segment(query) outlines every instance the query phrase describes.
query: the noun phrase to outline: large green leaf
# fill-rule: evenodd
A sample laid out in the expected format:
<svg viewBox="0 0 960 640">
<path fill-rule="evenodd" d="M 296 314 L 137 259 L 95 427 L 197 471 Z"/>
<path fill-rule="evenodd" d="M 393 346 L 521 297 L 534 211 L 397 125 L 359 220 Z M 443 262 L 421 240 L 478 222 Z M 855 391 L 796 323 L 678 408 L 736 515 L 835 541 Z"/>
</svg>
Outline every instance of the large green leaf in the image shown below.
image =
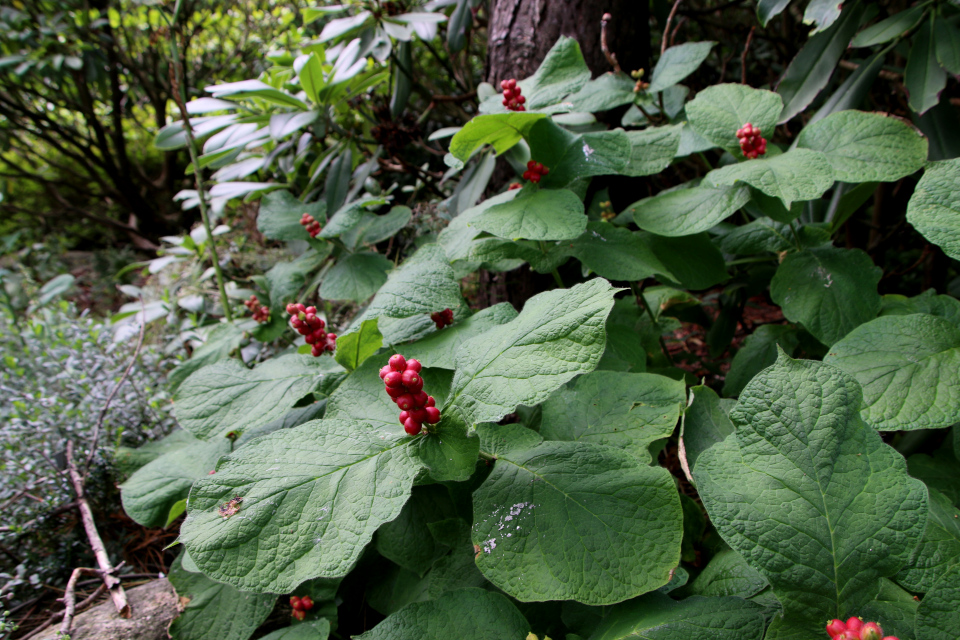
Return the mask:
<svg viewBox="0 0 960 640">
<path fill-rule="evenodd" d="M 934 21 L 935 48 L 938 61 L 945 71 L 955 76 L 960 75 L 960 31 L 948 20 L 942 18 Z"/>
<path fill-rule="evenodd" d="M 300 223 L 301 216 L 305 213 L 309 214 L 322 223 L 326 220 L 326 207 L 325 202 L 304 203 L 285 190 L 279 190 L 268 193 L 261 199 L 257 219 L 257 228 L 265 237 L 275 240 L 307 240 L 309 235 Z"/>
<path fill-rule="evenodd" d="M 898 573 L 922 537 L 926 521 L 927 495 L 923 484 L 907 476 L 904 459 L 860 419 L 861 389 L 852 377 L 836 368 L 819 362 L 792 360 L 782 354 L 776 365 L 763 371 L 745 389 L 731 414 L 736 433 L 701 454 L 693 474 L 708 514 L 723 539 L 769 581 L 783 608 L 783 616 L 774 620 L 766 636 L 768 640 L 819 638 L 825 620 L 853 616 L 878 593 L 880 578 Z"/>
<path fill-rule="evenodd" d="M 911 591 L 923 593 L 929 591 L 940 578 L 953 567 L 960 564 L 960 510 L 941 492 L 928 487 L 929 495 L 929 510 L 926 528 L 922 542 L 912 553 L 909 564 L 896 576 L 897 582 Z"/>
<path fill-rule="evenodd" d="M 762 607 L 740 598 L 732 597 L 692 597 L 678 602 L 661 593 L 654 593 L 618 605 L 611 609 L 595 632 L 590 636 L 590 640 L 690 640 L 697 638 L 716 640 L 758 640 L 762 637 L 765 623 Z"/>
<path fill-rule="evenodd" d="M 325 275 L 318 293 L 323 299 L 340 300 L 365 301 L 377 292 L 387 280 L 387 272 L 393 268 L 393 263 L 380 254 L 372 252 L 359 252 L 342 257 Z"/>
<path fill-rule="evenodd" d="M 328 640 L 330 633 L 330 621 L 322 619 L 308 621 L 301 624 L 294 624 L 288 627 L 274 631 L 259 640 Z"/>
<path fill-rule="evenodd" d="M 411 438 L 357 421 L 324 419 L 266 435 L 222 459 L 216 474 L 199 480 L 190 492 L 187 520 L 182 524 L 180 538 L 199 568 L 209 577 L 247 591 L 286 593 L 305 580 L 317 577 L 340 577 L 350 571 L 379 525 L 396 519 L 410 495 L 412 484 L 422 467 L 410 446 Z M 243 498 L 235 515 L 221 515 L 220 508 L 236 496 Z"/>
<path fill-rule="evenodd" d="M 174 503 L 186 498 L 194 481 L 206 475 L 215 468 L 217 460 L 231 451 L 230 439 L 222 438 L 206 442 L 191 437 L 190 442 L 153 460 L 135 473 L 120 487 L 123 507 L 128 516 L 145 527 L 157 527 L 166 525 L 170 510 Z"/>
<path fill-rule="evenodd" d="M 898 11 L 889 17 L 876 23 L 858 33 L 851 43 L 852 47 L 869 47 L 888 42 L 912 29 L 926 12 L 928 6 L 920 5 L 902 11 Z"/>
<path fill-rule="evenodd" d="M 925 595 L 918 608 L 916 615 L 916 640 L 954 640 L 960 627 L 960 609 L 957 605 L 960 600 L 960 565 L 954 565 Z"/>
<path fill-rule="evenodd" d="M 783 307 L 783 313 L 790 321 L 802 323 L 809 332 L 826 345 L 832 345 L 858 326 L 874 318 L 880 309 L 881 300 L 876 288 L 883 273 L 864 251 L 825 246 L 789 253 L 779 266 L 771 284 L 770 292 L 774 301 Z"/>
<path fill-rule="evenodd" d="M 446 487 L 439 484 L 414 487 L 412 496 L 396 519 L 381 526 L 375 537 L 375 545 L 378 552 L 396 564 L 421 576 L 426 573 L 434 562 L 447 552 L 448 548 L 436 541 L 430 532 L 428 524 L 457 517 L 457 512 Z"/>
<path fill-rule="evenodd" d="M 921 313 L 941 317 L 960 327 L 960 300 L 946 295 L 938 295 L 935 290 L 931 288 L 918 295 L 911 298 L 895 294 L 890 294 L 883 296 L 882 307 L 880 315 L 907 315 Z"/>
<path fill-rule="evenodd" d="M 710 560 L 708 564 L 692 583 L 686 589 L 691 595 L 712 596 L 738 596 L 744 598 L 752 597 L 768 586 L 767 580 L 753 568 L 736 552 L 731 549 L 724 549 Z"/>
<path fill-rule="evenodd" d="M 521 601 L 572 600 L 594 605 L 615 603 L 665 585 L 679 562 L 682 533 L 682 514 L 675 486 L 666 468 L 648 466 L 620 449 L 584 442 L 545 442 L 530 447 L 509 438 L 499 452 L 492 473 L 474 494 L 473 542 L 479 547 L 477 565 L 490 582 Z"/>
<path fill-rule="evenodd" d="M 685 111 L 690 123 L 698 134 L 708 141 L 742 157 L 736 131 L 748 122 L 761 129 L 764 135 L 769 137 L 778 121 L 783 105 L 780 96 L 774 92 L 756 89 L 740 84 L 720 84 L 708 88 L 698 93 L 695 99 L 685 105 Z"/>
<path fill-rule="evenodd" d="M 745 341 L 734 357 L 724 383 L 723 392 L 724 396 L 737 396 L 750 380 L 763 369 L 775 363 L 780 348 L 790 356 L 799 344 L 796 328 L 789 325 L 775 325 L 769 324 L 758 327 Z"/>
<path fill-rule="evenodd" d="M 192 640 L 200 638 L 207 640 L 247 640 L 267 618 L 273 609 L 277 598 L 275 594 L 267 593 L 261 594 L 241 592 L 231 586 L 213 581 L 202 573 L 188 572 L 182 566 L 183 558 L 182 554 L 171 566 L 169 578 L 180 599 L 181 613 L 171 624 L 169 630 L 170 637 L 175 640 Z"/>
<path fill-rule="evenodd" d="M 908 469 L 911 476 L 922 481 L 929 487 L 938 490 L 951 500 L 955 506 L 960 507 L 960 474 L 957 474 L 957 468 L 960 463 L 952 452 L 948 451 L 945 445 L 931 455 L 923 454 L 914 454 L 907 459 Z M 954 438 L 960 430 L 954 428 Z"/>
<path fill-rule="evenodd" d="M 420 438 L 416 442 L 417 454 L 421 461 L 428 469 L 432 478 L 439 482 L 453 481 L 458 482 L 469 480 L 475 471 L 480 449 L 480 439 L 468 431 L 466 425 L 457 415 L 448 412 L 432 430 L 430 434 Z"/>
<path fill-rule="evenodd" d="M 960 261 L 960 158 L 929 164 L 909 201 L 907 208 L 907 220 L 928 240 L 941 247 L 948 256 Z"/>
<path fill-rule="evenodd" d="M 586 231 L 578 238 L 571 243 L 561 243 L 569 245 L 570 253 L 575 256 L 587 267 L 599 275 L 612 280 L 639 281 L 654 275 L 673 276 L 653 251 L 653 243 L 648 235 L 631 231 L 605 222 L 588 222 Z"/>
<path fill-rule="evenodd" d="M 918 604 L 913 595 L 905 591 L 889 579 L 883 578 L 881 582 L 880 591 L 876 599 L 861 608 L 859 615 L 863 620 L 878 622 L 884 631 L 884 635 L 894 635 L 900 638 L 914 638 L 914 623 Z"/>
<path fill-rule="evenodd" d="M 946 428 L 960 420 L 960 328 L 947 320 L 926 314 L 914 314 L 903 316 L 883 316 L 858 327 L 833 346 L 824 361 L 837 366 L 854 376 L 863 388 L 864 401 L 862 412 L 864 420 L 879 430 L 907 430 L 929 428 Z"/>
<path fill-rule="evenodd" d="M 264 274 L 266 280 L 269 286 L 271 306 L 276 317 L 281 317 L 286 304 L 294 301 L 297 294 L 305 284 L 307 276 L 322 262 L 328 251 L 319 252 L 310 250 L 294 260 L 290 262 L 278 262 Z"/>
<path fill-rule="evenodd" d="M 647 128 L 643 130 L 627 131 L 626 135 L 631 145 L 631 152 L 628 165 L 619 173 L 628 176 L 639 176 L 652 175 L 658 173 L 667 167 L 677 155 L 680 143 L 683 126 L 679 124 Z"/>
<path fill-rule="evenodd" d="M 527 135 L 534 124 L 548 116 L 544 114 L 521 112 L 513 112 L 502 114 L 480 115 L 473 118 L 459 131 L 453 137 L 450 144 L 450 154 L 461 162 L 466 162 L 476 149 L 486 144 L 493 145 L 495 151 L 498 155 L 511 148 Z"/>
<path fill-rule="evenodd" d="M 889 181 L 896 181 L 921 169 L 926 162 L 928 150 L 926 138 L 918 131 L 899 119 L 877 113 L 868 113 L 850 110 L 835 113 L 804 128 L 797 140 L 797 146 L 823 152 L 834 170 L 837 180 L 849 183 Z"/>
<path fill-rule="evenodd" d="M 577 112 L 592 113 L 609 110 L 627 104 L 633 103 L 636 97 L 635 88 L 636 82 L 624 73 L 607 72 L 587 83 L 575 94 L 568 97 L 566 101 L 571 103 L 573 110 Z"/>
<path fill-rule="evenodd" d="M 734 427 L 726 412 L 718 395 L 711 389 L 703 385 L 697 385 L 690 388 L 690 398 L 683 415 L 680 444 L 681 461 L 688 478 L 701 453 L 717 443 L 721 442 L 733 432 Z"/>
<path fill-rule="evenodd" d="M 649 86 L 646 90 L 650 93 L 658 92 L 680 82 L 696 70 L 708 56 L 716 43 L 706 41 L 704 42 L 686 43 L 668 48 L 659 59 L 653 70 Z"/>
<path fill-rule="evenodd" d="M 536 123 L 530 130 L 527 139 L 530 146 L 532 159 L 542 162 L 550 171 L 541 181 L 541 186 L 554 188 L 566 186 L 578 179 L 594 176 L 619 173 L 627 168 L 631 155 L 631 142 L 626 133 L 620 129 L 593 133 L 575 134 L 560 127 L 549 118 Z"/>
<path fill-rule="evenodd" d="M 939 103 L 941 93 L 946 86 L 947 74 L 937 61 L 934 27 L 935 21 L 932 16 L 926 24 L 922 25 L 915 35 L 904 72 L 904 84 L 908 94 L 910 107 L 921 115 Z"/>
<path fill-rule="evenodd" d="M 571 191 L 564 189 L 525 189 L 514 199 L 488 208 L 472 220 L 472 226 L 502 238 L 511 239 L 552 240 L 565 240 L 576 238 L 586 227 L 587 219 L 582 201 Z"/>
<path fill-rule="evenodd" d="M 705 178 L 706 183 L 716 185 L 735 185 L 739 182 L 745 182 L 771 197 L 780 199 L 788 210 L 794 201 L 818 199 L 835 182 L 835 173 L 825 154 L 807 149 L 795 149 L 788 152 L 768 158 L 750 160 L 713 170 Z"/>
<path fill-rule="evenodd" d="M 180 363 L 168 375 L 169 388 L 171 393 L 175 393 L 181 384 L 193 373 L 203 367 L 214 363 L 227 357 L 232 353 L 238 350 L 245 337 L 245 332 L 233 323 L 223 322 L 213 326 L 207 334 L 205 343 L 194 350 L 190 359 Z"/>
<path fill-rule="evenodd" d="M 786 122 L 805 109 L 829 82 L 839 60 L 848 47 L 859 26 L 864 10 L 863 3 L 851 2 L 844 10 L 837 21 L 828 29 L 812 36 L 803 47 L 787 68 L 777 88 L 778 93 L 782 96 L 784 107 L 778 122 Z"/>
<path fill-rule="evenodd" d="M 338 337 L 336 344 L 335 359 L 342 366 L 349 371 L 353 371 L 358 367 L 369 357 L 378 351 L 382 347 L 383 338 L 377 327 L 377 319 L 363 321 L 356 331 Z"/>
<path fill-rule="evenodd" d="M 628 207 L 628 211 L 632 211 L 634 220 L 640 228 L 662 236 L 670 237 L 691 235 L 706 231 L 722 221 L 744 206 L 750 198 L 749 189 L 745 186 L 712 188 L 708 186 L 696 186 L 696 187 L 671 190 L 639 201 Z"/>
<path fill-rule="evenodd" d="M 185 380 L 179 388 L 175 397 L 176 416 L 180 425 L 201 439 L 211 439 L 231 431 L 242 432 L 280 417 L 301 399 L 319 388 L 324 379 L 343 370 L 332 358 L 316 358 L 295 354 L 288 354 L 267 361 L 250 370 L 235 360 L 224 360 L 200 369 Z"/>
<path fill-rule="evenodd" d="M 623 449 L 643 462 L 650 462 L 651 457 L 647 447 L 654 441 L 671 435 L 677 422 L 685 397 L 685 386 L 683 382 L 655 374 L 596 371 L 577 378 L 551 395 L 543 404 L 541 435 L 548 440 L 591 442 Z"/>
<path fill-rule="evenodd" d="M 556 104 L 569 94 L 579 91 L 591 78 L 591 73 L 585 62 L 578 42 L 572 38 L 561 36 L 546 55 L 534 75 L 518 83 L 527 99 L 526 108 L 531 109 L 538 109 Z"/>
<path fill-rule="evenodd" d="M 480 589 L 463 589 L 450 592 L 436 600 L 412 603 L 387 618 L 371 630 L 359 636 L 355 636 L 356 640 L 396 640 L 405 639 L 432 640 L 491 640 L 525 640 L 530 628 L 526 620 L 511 602 L 501 594 Z"/>
<path fill-rule="evenodd" d="M 535 405 L 544 400 L 556 389 L 576 375 L 592 371 L 600 360 L 605 344 L 604 323 L 613 303 L 614 288 L 605 280 L 597 278 L 569 289 L 544 292 L 528 300 L 523 310 L 516 319 L 493 328 L 466 342 L 457 351 L 456 370 L 450 394 L 445 405 L 462 413 L 468 424 L 498 421 L 520 404 Z"/>
<path fill-rule="evenodd" d="M 667 237 L 650 234 L 648 237 L 655 256 L 666 266 L 667 272 L 662 274 L 669 280 L 673 280 L 687 289 L 698 290 L 706 289 L 728 279 L 725 260 L 706 232 L 692 235 L 679 237 Z"/>
<path fill-rule="evenodd" d="M 491 328 L 513 320 L 518 314 L 510 303 L 504 302 L 482 310 L 462 321 L 438 331 L 412 344 L 404 346 L 403 350 L 405 357 L 418 359 L 426 367 L 439 367 L 454 370 L 456 350 L 465 342 Z"/>
<path fill-rule="evenodd" d="M 387 214 L 377 215 L 368 213 L 363 215 L 359 224 L 349 232 L 344 234 L 341 238 L 350 246 L 375 244 L 393 236 L 406 226 L 412 216 L 412 212 L 407 206 L 394 206 Z"/>
</svg>

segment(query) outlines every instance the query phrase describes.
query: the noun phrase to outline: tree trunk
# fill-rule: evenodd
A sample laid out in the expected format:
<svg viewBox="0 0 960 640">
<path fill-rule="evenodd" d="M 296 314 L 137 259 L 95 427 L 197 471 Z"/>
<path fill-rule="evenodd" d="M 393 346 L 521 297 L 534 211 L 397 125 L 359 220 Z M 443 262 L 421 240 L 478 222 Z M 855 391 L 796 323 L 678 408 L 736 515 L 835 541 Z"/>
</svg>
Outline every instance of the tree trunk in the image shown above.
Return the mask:
<svg viewBox="0 0 960 640">
<path fill-rule="evenodd" d="M 515 78 L 522 79 L 534 73 L 546 54 L 562 34 L 578 40 L 587 64 L 595 77 L 611 69 L 600 45 L 602 14 L 609 12 L 613 17 L 608 26 L 608 44 L 625 72 L 649 67 L 650 52 L 649 11 L 648 3 L 635 0 L 491 0 L 492 8 L 488 36 L 488 80 L 496 86 L 502 79 Z"/>
</svg>

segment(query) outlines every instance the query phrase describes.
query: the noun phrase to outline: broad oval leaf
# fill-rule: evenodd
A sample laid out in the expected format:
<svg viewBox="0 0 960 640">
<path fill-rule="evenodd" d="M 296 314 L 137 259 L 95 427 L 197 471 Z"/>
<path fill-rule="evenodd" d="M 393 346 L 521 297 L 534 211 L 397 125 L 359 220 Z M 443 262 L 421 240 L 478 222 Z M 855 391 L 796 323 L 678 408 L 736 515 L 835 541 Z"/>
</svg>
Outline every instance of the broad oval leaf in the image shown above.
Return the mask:
<svg viewBox="0 0 960 640">
<path fill-rule="evenodd" d="M 655 127 L 625 132 L 631 146 L 629 164 L 619 172 L 623 175 L 637 177 L 655 174 L 666 168 L 678 154 L 682 134 L 683 126 L 679 124 Z"/>
<path fill-rule="evenodd" d="M 589 442 L 617 447 L 629 453 L 643 462 L 651 462 L 648 446 L 654 441 L 671 435 L 677 422 L 685 397 L 685 383 L 655 374 L 596 371 L 577 378 L 551 395 L 542 405 L 542 425 L 539 434 L 549 440 Z"/>
<path fill-rule="evenodd" d="M 736 596 L 747 598 L 755 595 L 768 586 L 767 580 L 744 560 L 739 554 L 731 549 L 725 549 L 712 558 L 708 564 L 686 590 L 694 595 L 711 596 Z"/>
<path fill-rule="evenodd" d="M 960 420 L 960 328 L 947 320 L 926 314 L 914 314 L 902 316 L 883 316 L 858 327 L 832 347 L 824 361 L 839 367 L 854 376 L 863 388 L 864 397 L 862 415 L 865 421 L 880 431 L 946 428 Z"/>
<path fill-rule="evenodd" d="M 733 435 L 701 454 L 693 473 L 706 510 L 723 539 L 769 581 L 783 608 L 783 616 L 774 620 L 766 637 L 771 640 L 818 638 L 825 619 L 848 618 L 876 597 L 882 577 L 895 575 L 906 563 L 921 538 L 926 524 L 927 492 L 922 483 L 907 476 L 904 459 L 865 424 L 859 414 L 862 393 L 853 377 L 834 367 L 818 362 L 793 360 L 782 354 L 775 365 L 763 371 L 745 389 L 731 415 L 736 429 Z"/>
<path fill-rule="evenodd" d="M 960 565 L 955 565 L 926 593 L 917 610 L 916 617 L 916 628 L 917 640 L 953 640 L 957 635 L 957 631 L 960 627 L 960 609 L 957 605 L 960 600 Z"/>
<path fill-rule="evenodd" d="M 638 201 L 627 209 L 632 211 L 634 220 L 640 228 L 662 236 L 673 237 L 691 235 L 708 230 L 734 213 L 746 204 L 751 197 L 747 186 L 711 188 L 707 186 L 698 186 L 690 188 L 672 190 Z"/>
<path fill-rule="evenodd" d="M 605 280 L 597 278 L 569 289 L 544 292 L 528 300 L 523 310 L 516 319 L 491 329 L 464 343 L 457 352 L 455 376 L 446 406 L 461 412 L 468 424 L 498 421 L 520 404 L 535 405 L 547 398 L 554 390 L 578 374 L 593 371 L 602 356 L 605 342 L 604 322 L 613 305 L 613 296 L 617 291 Z"/>
<path fill-rule="evenodd" d="M 561 248 L 565 245 L 569 245 L 569 252 L 580 260 L 588 268 L 602 277 L 613 280 L 638 281 L 654 275 L 660 275 L 670 278 L 675 277 L 654 252 L 653 243 L 649 235 L 628 230 L 605 222 L 588 222 L 586 231 L 571 243 L 561 243 Z"/>
<path fill-rule="evenodd" d="M 659 59 L 653 71 L 647 91 L 654 94 L 680 82 L 696 70 L 708 56 L 716 43 L 708 41 L 687 43 L 668 48 Z"/>
<path fill-rule="evenodd" d="M 682 513 L 674 483 L 666 469 L 648 466 L 620 449 L 582 442 L 544 442 L 531 448 L 513 447 L 498 453 L 493 471 L 474 494 L 474 514 L 473 539 L 478 548 L 477 565 L 490 582 L 522 601 L 573 600 L 593 605 L 610 604 L 651 591 L 669 582 L 671 571 L 679 564 L 682 533 Z"/>
<path fill-rule="evenodd" d="M 932 589 L 937 581 L 952 568 L 960 564 L 960 512 L 943 493 L 929 487 L 929 510 L 926 528 L 922 542 L 913 552 L 909 563 L 896 577 L 897 582 L 911 591 L 924 593 Z"/>
<path fill-rule="evenodd" d="M 756 89 L 740 84 L 728 84 L 713 85 L 700 92 L 693 100 L 686 104 L 685 111 L 690 123 L 699 135 L 715 145 L 742 156 L 736 135 L 736 131 L 748 122 L 759 128 L 768 136 L 772 133 L 780 115 L 783 105 L 780 96 L 774 92 Z"/>
<path fill-rule="evenodd" d="M 530 130 L 538 121 L 548 117 L 544 114 L 524 112 L 512 112 L 501 114 L 480 115 L 473 118 L 452 137 L 449 149 L 451 155 L 461 162 L 466 162 L 476 149 L 486 144 L 492 145 L 497 155 L 509 149 L 529 134 Z"/>
<path fill-rule="evenodd" d="M 403 348 L 405 357 L 418 359 L 426 367 L 438 367 L 454 370 L 456 352 L 463 343 L 493 327 L 506 323 L 517 317 L 518 313 L 507 301 L 482 310 L 462 321 L 438 331 Z"/>
<path fill-rule="evenodd" d="M 928 151 L 927 139 L 918 131 L 901 120 L 878 113 L 868 113 L 850 110 L 835 113 L 804 128 L 797 140 L 797 146 L 823 152 L 834 170 L 836 179 L 846 183 L 896 181 L 921 169 L 926 162 Z"/>
<path fill-rule="evenodd" d="M 192 488 L 188 503 L 188 516 L 181 528 L 180 539 L 201 571 L 213 579 L 247 591 L 288 593 L 303 581 L 318 577 L 340 577 L 348 573 L 379 526 L 396 518 L 410 495 L 414 480 L 423 467 L 410 448 L 411 438 L 356 421 L 330 419 L 313 421 L 259 438 L 221 460 L 216 474 L 199 480 Z M 235 513 L 220 511 L 236 497 L 242 498 Z"/>
<path fill-rule="evenodd" d="M 180 386 L 175 397 L 176 417 L 181 426 L 200 439 L 208 440 L 232 431 L 241 432 L 281 417 L 301 399 L 320 387 L 324 377 L 341 372 L 342 368 L 330 358 L 316 358 L 295 354 L 288 354 L 269 360 L 250 370 L 236 360 L 224 360 L 202 368 L 190 375 Z"/>
<path fill-rule="evenodd" d="M 802 323 L 806 329 L 825 345 L 832 345 L 858 326 L 874 318 L 880 309 L 881 301 L 877 288 L 882 272 L 864 251 L 825 246 L 789 253 L 780 265 L 771 283 L 770 293 L 774 301 L 783 307 L 783 313 L 790 321 Z"/>
<path fill-rule="evenodd" d="M 929 164 L 909 201 L 907 208 L 907 220 L 927 239 L 942 248 L 947 255 L 960 261 L 960 158 Z"/>
<path fill-rule="evenodd" d="M 706 183 L 716 185 L 735 185 L 739 182 L 745 182 L 771 197 L 780 199 L 788 210 L 794 201 L 818 199 L 835 182 L 835 171 L 823 153 L 806 149 L 795 149 L 788 152 L 765 159 L 754 159 L 713 170 L 705 178 Z"/>
<path fill-rule="evenodd" d="M 630 162 L 632 147 L 629 136 L 621 129 L 580 134 L 575 134 L 560 127 L 551 118 L 535 123 L 526 137 L 530 147 L 532 159 L 542 162 L 550 171 L 541 181 L 542 186 L 555 188 L 567 186 L 575 180 L 593 176 L 619 173 L 625 170 Z"/>
<path fill-rule="evenodd" d="M 286 190 L 279 190 L 271 192 L 264 196 L 260 202 L 257 218 L 257 229 L 266 237 L 273 240 L 307 240 L 309 235 L 300 223 L 301 216 L 305 213 L 311 215 L 322 223 L 326 221 L 326 206 L 324 202 L 303 203 Z"/>
<path fill-rule="evenodd" d="M 575 238 L 582 233 L 587 223 L 583 202 L 571 191 L 564 189 L 540 189 L 531 191 L 525 189 L 517 198 L 485 209 L 481 214 L 474 218 L 471 224 L 478 229 L 506 239 L 552 240 L 566 240 Z"/>
<path fill-rule="evenodd" d="M 367 300 L 379 290 L 387 280 L 387 272 L 393 268 L 393 263 L 380 254 L 373 252 L 359 252 L 342 257 L 326 274 L 318 292 L 321 298 L 335 300 L 350 300 L 360 302 Z"/>
<path fill-rule="evenodd" d="M 378 319 L 364 321 L 356 331 L 338 337 L 334 356 L 336 361 L 349 371 L 353 371 L 381 348 L 383 339 L 377 327 Z"/>
</svg>

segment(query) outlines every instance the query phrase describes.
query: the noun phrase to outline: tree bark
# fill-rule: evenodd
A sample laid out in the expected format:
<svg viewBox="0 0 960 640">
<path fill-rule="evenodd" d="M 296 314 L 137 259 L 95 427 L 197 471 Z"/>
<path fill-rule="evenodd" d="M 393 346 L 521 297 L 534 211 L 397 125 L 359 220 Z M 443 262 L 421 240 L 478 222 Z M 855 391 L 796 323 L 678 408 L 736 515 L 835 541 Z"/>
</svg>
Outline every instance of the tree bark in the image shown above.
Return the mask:
<svg viewBox="0 0 960 640">
<path fill-rule="evenodd" d="M 511 78 L 521 79 L 533 74 L 549 50 L 561 35 L 575 38 L 579 43 L 587 64 L 595 77 L 611 69 L 600 46 L 601 18 L 608 11 L 614 18 L 609 24 L 608 43 L 625 72 L 649 67 L 650 54 L 649 9 L 648 3 L 635 0 L 491 0 L 492 8 L 488 34 L 488 80 L 496 86 L 501 80 Z"/>
</svg>

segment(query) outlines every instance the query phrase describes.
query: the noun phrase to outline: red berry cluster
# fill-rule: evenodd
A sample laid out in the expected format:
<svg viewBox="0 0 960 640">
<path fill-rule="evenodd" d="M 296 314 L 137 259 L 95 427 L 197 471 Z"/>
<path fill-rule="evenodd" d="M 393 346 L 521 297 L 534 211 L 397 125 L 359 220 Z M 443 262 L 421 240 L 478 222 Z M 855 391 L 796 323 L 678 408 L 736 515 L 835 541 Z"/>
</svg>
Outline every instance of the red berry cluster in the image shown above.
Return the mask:
<svg viewBox="0 0 960 640">
<path fill-rule="evenodd" d="M 761 155 L 765 155 L 766 151 L 767 141 L 762 137 L 760 128 L 754 126 L 748 122 L 741 128 L 737 130 L 736 135 L 739 140 L 740 147 L 745 157 L 754 159 Z"/>
<path fill-rule="evenodd" d="M 306 307 L 302 304 L 292 304 L 287 305 L 286 310 L 292 317 L 290 321 L 290 326 L 304 336 L 306 343 L 312 345 L 311 353 L 315 357 L 319 356 L 325 351 L 334 351 L 337 335 L 325 332 L 325 321 L 316 315 L 316 308 L 312 306 Z"/>
<path fill-rule="evenodd" d="M 406 360 L 401 354 L 395 354 L 389 359 L 389 363 L 381 368 L 379 375 L 384 382 L 388 394 L 401 410 L 399 420 L 408 435 L 416 435 L 421 432 L 423 423 L 434 424 L 440 421 L 441 415 L 435 404 L 434 398 L 423 392 L 423 380 L 419 373 L 422 369 L 420 362 L 414 359 Z"/>
<path fill-rule="evenodd" d="M 315 238 L 320 232 L 322 227 L 319 222 L 315 220 L 312 216 L 306 213 L 303 213 L 300 220 L 300 224 L 304 227 L 312 238 Z"/>
<path fill-rule="evenodd" d="M 502 103 L 508 110 L 515 111 L 526 111 L 524 106 L 526 99 L 522 94 L 521 88 L 517 86 L 517 81 L 513 79 L 501 81 L 501 87 L 503 91 L 503 99 Z"/>
<path fill-rule="evenodd" d="M 899 640 L 894 636 L 888 636 L 884 637 L 882 629 L 878 623 L 874 622 L 870 622 L 864 623 L 861 618 L 855 617 L 851 617 L 845 622 L 838 619 L 831 620 L 826 626 L 826 630 L 833 640 Z"/>
<path fill-rule="evenodd" d="M 440 312 L 435 312 L 431 314 L 431 320 L 435 323 L 438 330 L 453 324 L 453 313 L 451 309 L 447 308 Z"/>
<path fill-rule="evenodd" d="M 303 621 L 307 612 L 313 608 L 314 604 L 310 596 L 296 597 L 298 596 L 290 596 L 290 604 L 293 609 L 292 616 L 298 620 Z"/>
<path fill-rule="evenodd" d="M 527 170 L 522 175 L 523 179 L 536 183 L 540 182 L 541 178 L 549 173 L 549 169 L 542 164 L 531 160 L 527 164 Z"/>
<path fill-rule="evenodd" d="M 259 323 L 265 323 L 269 321 L 270 312 L 268 307 L 260 305 L 260 303 L 256 295 L 252 295 L 248 300 L 244 301 L 244 305 L 252 312 L 252 316 L 255 321 Z"/>
</svg>

